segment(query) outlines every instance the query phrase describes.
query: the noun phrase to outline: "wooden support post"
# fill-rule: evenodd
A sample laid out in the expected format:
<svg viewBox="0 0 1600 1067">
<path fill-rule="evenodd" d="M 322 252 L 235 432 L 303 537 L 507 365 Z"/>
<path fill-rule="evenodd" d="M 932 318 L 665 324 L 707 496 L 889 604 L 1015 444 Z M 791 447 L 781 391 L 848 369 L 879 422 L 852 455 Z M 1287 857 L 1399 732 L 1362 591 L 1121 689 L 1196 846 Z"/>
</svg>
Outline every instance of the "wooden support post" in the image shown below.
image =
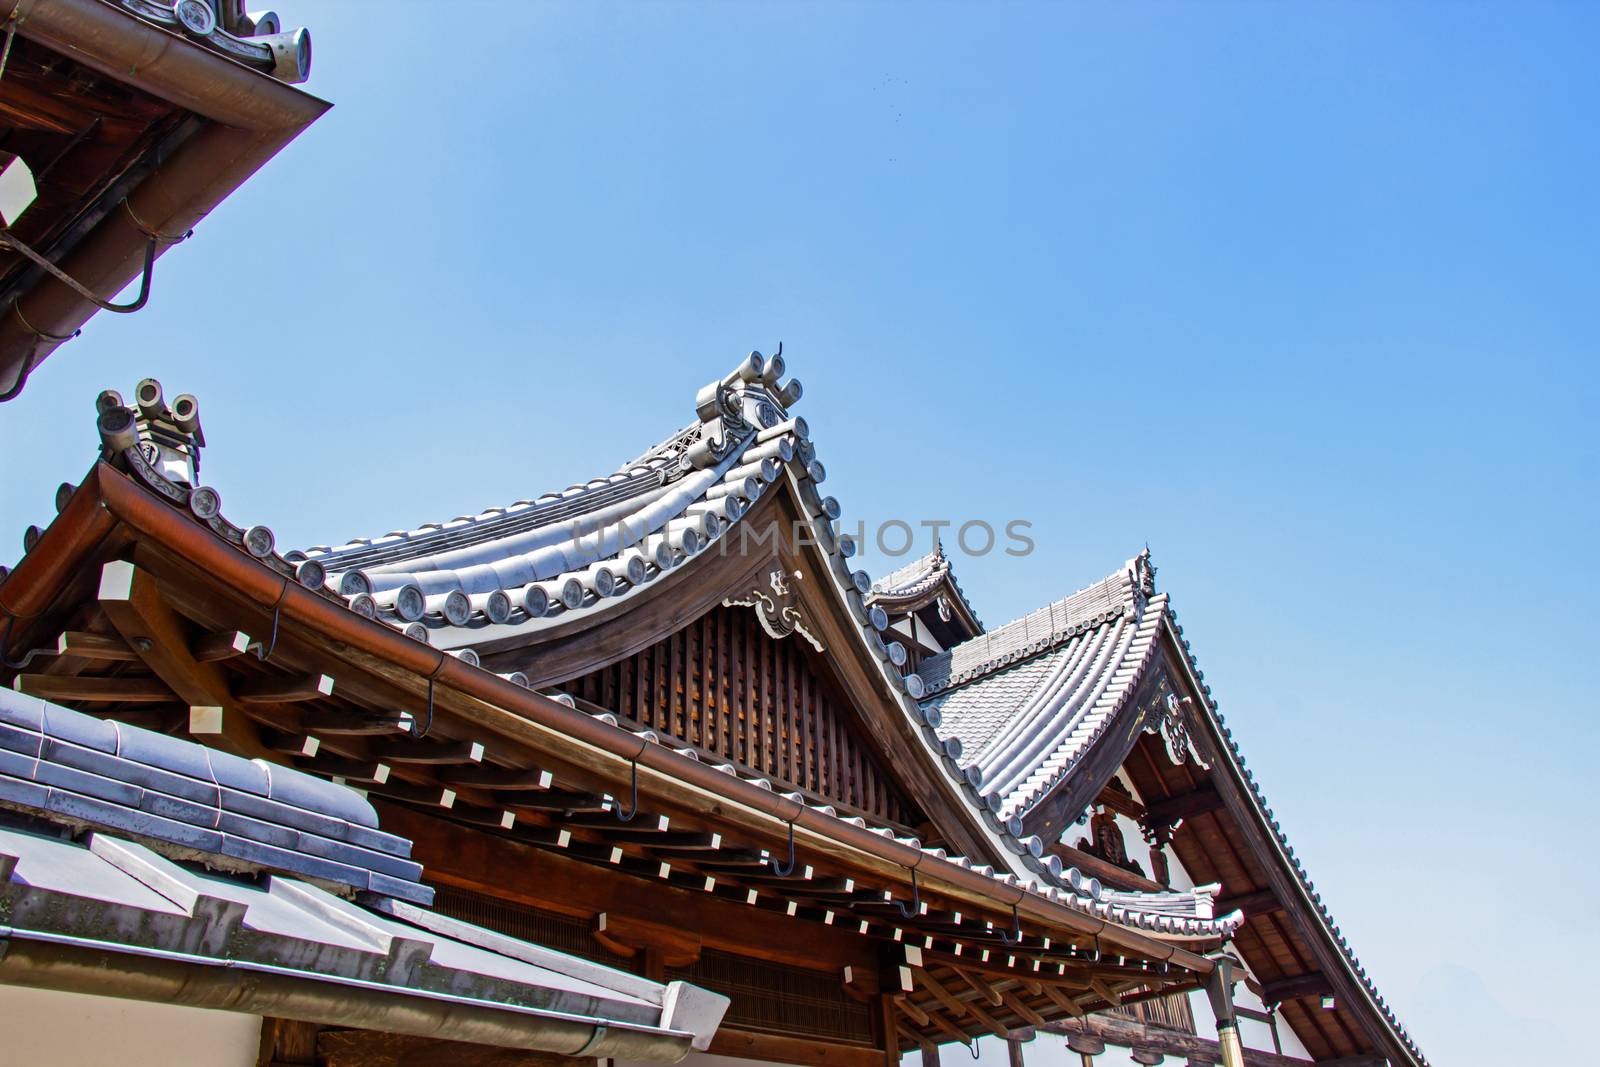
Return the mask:
<svg viewBox="0 0 1600 1067">
<path fill-rule="evenodd" d="M 1233 1004 L 1233 958 L 1226 955 L 1213 956 L 1216 965 L 1212 972 L 1206 976 L 1206 993 L 1217 1022 L 1219 1047 L 1222 1057 L 1222 1067 L 1245 1067 L 1243 1051 Z"/>
<path fill-rule="evenodd" d="M 893 995 L 889 993 L 880 993 L 878 999 L 881 1048 L 885 1067 L 898 1067 L 900 1059 L 899 1042 L 898 1013 Z"/>
<path fill-rule="evenodd" d="M 1017 1037 L 1008 1037 L 1006 1042 L 1008 1055 L 1009 1067 L 1025 1067 L 1022 1043 Z"/>
<path fill-rule="evenodd" d="M 186 704 L 205 711 L 198 717 L 191 711 L 191 730 L 200 740 L 248 757 L 283 762 L 283 757 L 262 746 L 254 724 L 237 711 L 225 677 L 216 663 L 197 661 L 190 649 L 189 628 L 163 598 L 154 576 L 129 562 L 119 560 L 104 564 L 97 599 L 113 626 L 153 673 Z"/>
<path fill-rule="evenodd" d="M 1082 1067 L 1093 1067 L 1094 1057 L 1105 1052 L 1105 1042 L 1099 1038 L 1087 1035 L 1073 1034 L 1068 1037 L 1067 1045 L 1068 1049 L 1079 1054 Z"/>
<path fill-rule="evenodd" d="M 938 1045 L 930 1043 L 922 1047 L 921 1056 L 921 1067 L 940 1067 L 940 1050 Z"/>
</svg>

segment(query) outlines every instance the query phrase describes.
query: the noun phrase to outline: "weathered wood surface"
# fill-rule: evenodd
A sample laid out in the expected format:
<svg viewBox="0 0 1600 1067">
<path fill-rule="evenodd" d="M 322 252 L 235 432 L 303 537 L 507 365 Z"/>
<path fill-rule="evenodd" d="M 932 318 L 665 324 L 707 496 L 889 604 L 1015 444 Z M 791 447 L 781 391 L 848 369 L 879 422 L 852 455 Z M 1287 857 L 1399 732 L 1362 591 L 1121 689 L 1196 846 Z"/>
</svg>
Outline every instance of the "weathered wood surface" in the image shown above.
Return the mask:
<svg viewBox="0 0 1600 1067">
<path fill-rule="evenodd" d="M 1191 1061 L 1209 1065 L 1222 1063 L 1218 1041 L 1199 1036 L 1147 1025 L 1133 1020 L 1106 1014 L 1094 1014 L 1081 1019 L 1073 1019 L 1052 1023 L 1041 1029 L 1047 1033 L 1091 1038 L 1112 1046 L 1147 1049 L 1175 1057 L 1188 1057 Z M 1246 1067 L 1310 1067 L 1310 1061 L 1263 1051 L 1245 1049 Z"/>
<path fill-rule="evenodd" d="M 596 1059 L 495 1047 L 407 1035 L 358 1030 L 323 1030 L 317 1037 L 317 1053 L 323 1067 L 497 1067 L 595 1067 Z"/>
</svg>

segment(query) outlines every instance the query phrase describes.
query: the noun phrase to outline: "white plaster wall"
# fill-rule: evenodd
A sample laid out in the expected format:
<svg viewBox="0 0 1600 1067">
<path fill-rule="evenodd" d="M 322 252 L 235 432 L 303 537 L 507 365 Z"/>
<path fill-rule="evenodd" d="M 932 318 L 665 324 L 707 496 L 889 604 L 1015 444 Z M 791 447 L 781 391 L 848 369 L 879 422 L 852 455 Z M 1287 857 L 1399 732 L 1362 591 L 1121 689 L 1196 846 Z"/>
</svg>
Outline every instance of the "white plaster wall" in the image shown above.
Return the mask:
<svg viewBox="0 0 1600 1067">
<path fill-rule="evenodd" d="M 261 1020 L 259 1016 L 12 986 L 0 987 L 0 1064 L 36 1067 L 160 1067 L 254 1067 L 259 1050 Z"/>
</svg>

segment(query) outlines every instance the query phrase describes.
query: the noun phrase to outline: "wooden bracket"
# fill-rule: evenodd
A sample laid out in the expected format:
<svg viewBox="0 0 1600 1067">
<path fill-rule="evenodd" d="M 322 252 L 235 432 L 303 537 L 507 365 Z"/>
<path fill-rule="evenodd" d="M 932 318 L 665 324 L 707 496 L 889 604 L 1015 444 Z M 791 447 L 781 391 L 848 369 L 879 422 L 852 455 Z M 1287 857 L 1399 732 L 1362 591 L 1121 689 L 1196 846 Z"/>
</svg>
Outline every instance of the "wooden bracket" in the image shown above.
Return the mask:
<svg viewBox="0 0 1600 1067">
<path fill-rule="evenodd" d="M 659 953 L 663 966 L 673 968 L 687 967 L 699 960 L 702 945 L 698 935 L 689 931 L 651 921 L 602 912 L 593 919 L 591 934 L 598 943 L 617 955 L 631 959 L 643 951 Z"/>
</svg>

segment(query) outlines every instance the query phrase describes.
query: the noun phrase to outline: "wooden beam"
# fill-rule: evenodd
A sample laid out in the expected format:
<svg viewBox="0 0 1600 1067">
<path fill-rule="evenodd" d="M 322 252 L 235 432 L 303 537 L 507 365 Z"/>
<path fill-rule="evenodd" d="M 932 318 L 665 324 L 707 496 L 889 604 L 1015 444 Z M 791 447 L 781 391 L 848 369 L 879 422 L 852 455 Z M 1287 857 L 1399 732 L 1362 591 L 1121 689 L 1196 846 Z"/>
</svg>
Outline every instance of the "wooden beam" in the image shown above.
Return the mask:
<svg viewBox="0 0 1600 1067">
<path fill-rule="evenodd" d="M 552 788 L 554 779 L 550 772 L 536 769 L 528 770 L 510 768 L 487 764 L 455 766 L 440 773 L 441 779 L 450 784 L 464 787 L 511 791 L 546 791 Z"/>
<path fill-rule="evenodd" d="M 195 640 L 190 647 L 191 653 L 197 662 L 215 662 L 233 658 L 247 652 L 252 640 L 249 635 L 237 630 L 224 630 L 205 634 Z"/>
<path fill-rule="evenodd" d="M 179 697 L 159 678 L 149 678 L 61 676 L 42 674 L 18 674 L 12 682 L 16 691 L 51 701 L 84 701 L 114 703 L 175 703 Z"/>
<path fill-rule="evenodd" d="M 1073 1019 L 1052 1023 L 1043 1028 L 1046 1032 L 1080 1039 L 1087 1038 L 1122 1047 L 1137 1047 L 1154 1050 L 1173 1057 L 1188 1057 L 1192 1063 L 1221 1064 L 1221 1051 L 1217 1041 L 1115 1015 L 1094 1014 L 1081 1019 Z M 1311 1067 L 1311 1061 L 1246 1048 L 1244 1055 L 1246 1067 Z"/>
<path fill-rule="evenodd" d="M 901 993 L 895 995 L 896 1002 L 900 1010 L 919 1025 L 925 1027 L 931 1025 L 929 1015 L 911 1001 L 909 995 Z"/>
<path fill-rule="evenodd" d="M 308 758 L 316 756 L 320 747 L 320 740 L 314 736 L 297 734 L 263 728 L 260 732 L 260 738 L 263 744 L 272 751 L 285 755 Z"/>
<path fill-rule="evenodd" d="M 1170 824 L 1179 820 L 1219 810 L 1223 807 L 1223 800 L 1209 780 L 1191 791 L 1149 802 L 1146 808 L 1147 822 Z"/>
<path fill-rule="evenodd" d="M 456 792 L 451 788 L 435 784 L 425 785 L 399 780 L 391 777 L 382 783 L 374 782 L 368 787 L 371 792 L 420 805 L 449 809 L 453 807 L 457 798 Z"/>
<path fill-rule="evenodd" d="M 355 714 L 318 710 L 308 712 L 301 718 L 308 728 L 323 736 L 392 736 L 398 733 L 410 733 L 415 724 L 415 717 L 409 712 Z"/>
<path fill-rule="evenodd" d="M 395 739 L 375 742 L 370 746 L 372 755 L 391 764 L 410 764 L 425 765 L 432 764 L 455 765 L 480 763 L 484 755 L 484 746 L 478 742 L 438 742 Z"/>
<path fill-rule="evenodd" d="M 710 1054 L 771 1062 L 794 1064 L 804 1067 L 884 1067 L 884 1052 L 870 1046 L 826 1042 L 813 1037 L 800 1038 L 738 1030 L 725 1025 L 718 1029 L 708 1049 Z"/>
<path fill-rule="evenodd" d="M 1049 984 L 1043 984 L 1042 989 L 1044 995 L 1069 1015 L 1082 1018 L 1087 1013 L 1070 994 Z"/>
<path fill-rule="evenodd" d="M 989 983 L 981 981 L 966 970 L 962 968 L 952 966 L 951 970 L 978 995 L 989 1001 L 992 1006 L 999 1007 L 1003 1005 L 1003 1000 L 1000 993 Z"/>
<path fill-rule="evenodd" d="M 591 923 L 591 936 L 600 944 L 617 955 L 632 959 L 640 952 L 651 950 L 657 952 L 665 966 L 677 968 L 689 967 L 700 958 L 702 943 L 697 933 L 669 925 L 629 916 L 600 912 Z"/>
<path fill-rule="evenodd" d="M 58 640 L 58 655 L 96 661 L 138 661 L 139 655 L 120 637 L 77 631 L 62 632 Z"/>
<path fill-rule="evenodd" d="M 318 699 L 332 695 L 334 688 L 334 678 L 325 674 L 310 673 L 297 675 L 275 675 L 244 679 L 238 682 L 233 689 L 233 696 L 240 701 L 264 703 L 291 702 Z"/>
<path fill-rule="evenodd" d="M 1247 918 L 1267 914 L 1281 910 L 1283 906 L 1271 888 L 1215 900 L 1215 915 L 1220 916 L 1226 915 L 1235 910 L 1242 910 Z"/>
<path fill-rule="evenodd" d="M 389 779 L 392 770 L 387 764 L 377 761 L 360 761 L 324 755 L 319 755 L 308 764 L 307 769 L 330 776 L 361 784 L 385 784 Z"/>
<path fill-rule="evenodd" d="M 923 968 L 914 968 L 918 982 L 925 988 L 958 1019 L 963 1015 L 969 1016 L 996 1036 L 1005 1039 L 1009 1033 L 1008 1029 L 1002 1026 L 991 1016 L 976 1005 L 960 1000 L 927 971 Z"/>
<path fill-rule="evenodd" d="M 316 1046 L 319 1061 L 326 1067 L 418 1067 L 425 1064 L 449 1064 L 453 1067 L 593 1067 L 595 1059 L 450 1041 L 433 1038 L 365 1030 L 324 1030 L 317 1035 Z"/>
<path fill-rule="evenodd" d="M 189 625 L 168 605 L 154 576 L 131 562 L 116 560 L 102 566 L 98 595 L 101 609 L 118 633 L 140 656 L 148 668 L 192 708 L 216 708 L 215 714 L 191 715 L 191 732 L 200 740 L 243 756 L 281 761 L 281 757 L 262 746 L 254 725 L 239 712 L 229 692 L 228 680 L 216 664 L 197 661 L 190 650 Z"/>
<path fill-rule="evenodd" d="M 1090 986 L 1093 991 L 1112 1006 L 1120 1006 L 1123 1002 L 1122 996 L 1118 993 L 1105 981 L 1097 977 L 1090 977 Z"/>
<path fill-rule="evenodd" d="M 1331 984 L 1321 972 L 1311 972 L 1304 974 L 1261 983 L 1260 997 L 1264 1004 L 1273 1005 L 1289 1000 L 1309 997 L 1318 997 L 1334 993 Z"/>
<path fill-rule="evenodd" d="M 1005 1006 L 1031 1026 L 1038 1027 L 1045 1025 L 1046 1021 L 1040 1014 L 1027 1005 L 1014 993 L 1008 990 L 1002 990 L 999 994 Z"/>
</svg>

